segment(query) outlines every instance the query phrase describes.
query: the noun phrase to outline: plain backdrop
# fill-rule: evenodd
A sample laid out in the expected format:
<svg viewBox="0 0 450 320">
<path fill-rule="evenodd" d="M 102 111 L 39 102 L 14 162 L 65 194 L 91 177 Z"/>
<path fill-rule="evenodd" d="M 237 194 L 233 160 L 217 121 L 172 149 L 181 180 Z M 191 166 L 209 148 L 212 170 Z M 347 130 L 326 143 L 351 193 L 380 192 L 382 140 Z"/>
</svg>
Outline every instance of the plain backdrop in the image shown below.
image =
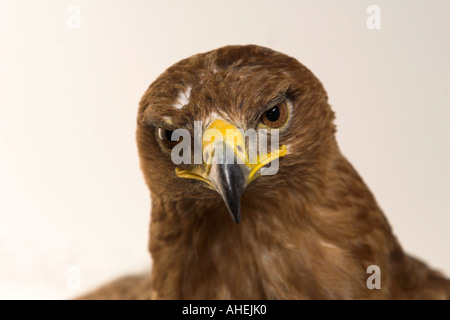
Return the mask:
<svg viewBox="0 0 450 320">
<path fill-rule="evenodd" d="M 10 1 L 0 0 L 0 298 L 70 298 L 121 275 L 149 271 L 151 263 L 147 250 L 150 209 L 149 194 L 141 176 L 135 142 L 135 122 L 138 102 L 149 84 L 168 67 L 183 58 L 229 44 L 256 44 L 269 47 L 295 57 L 313 71 L 328 91 L 330 102 L 337 115 L 338 141 L 343 152 L 362 176 L 373 192 L 405 249 L 450 276 L 449 240 L 450 218 L 450 82 L 449 1 L 280 0 L 274 1 L 150 1 L 86 0 Z M 368 30 L 366 23 L 369 15 L 366 11 L 370 4 L 377 4 L 381 11 L 381 30 Z M 71 29 L 71 4 L 80 9 L 80 29 Z M 80 289 L 70 281 L 74 269 L 80 277 Z"/>
</svg>

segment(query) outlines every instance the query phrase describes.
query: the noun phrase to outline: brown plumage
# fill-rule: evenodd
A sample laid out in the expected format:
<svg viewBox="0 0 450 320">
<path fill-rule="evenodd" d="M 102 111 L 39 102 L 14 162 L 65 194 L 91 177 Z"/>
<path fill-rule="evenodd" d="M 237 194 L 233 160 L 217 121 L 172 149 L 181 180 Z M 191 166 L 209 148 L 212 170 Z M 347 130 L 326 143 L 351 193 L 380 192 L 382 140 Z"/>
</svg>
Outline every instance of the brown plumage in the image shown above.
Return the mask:
<svg viewBox="0 0 450 320">
<path fill-rule="evenodd" d="M 183 60 L 166 70 L 148 89 L 141 100 L 138 115 L 137 141 L 143 174 L 151 192 L 152 205 L 149 249 L 153 259 L 151 284 L 138 294 L 144 297 L 151 289 L 151 298 L 158 299 L 448 299 L 450 292 L 450 282 L 421 262 L 404 253 L 375 199 L 358 174 L 341 153 L 335 140 L 334 114 L 329 106 L 326 92 L 318 79 L 295 59 L 269 49 L 256 46 L 228 46 Z M 157 128 L 168 130 L 185 128 L 193 132 L 193 120 L 202 120 L 205 125 L 217 117 L 243 130 L 257 128 L 262 115 L 272 100 L 281 95 L 290 102 L 289 118 L 280 131 L 280 143 L 287 146 L 287 154 L 281 158 L 277 175 L 259 177 L 248 185 L 240 200 L 242 219 L 239 224 L 233 222 L 221 196 L 203 181 L 179 178 L 175 173 L 176 165 L 171 161 L 170 150 L 161 143 Z M 368 290 L 366 268 L 375 264 L 381 269 L 381 289 Z M 175 107 L 186 88 L 191 88 L 183 107 Z M 180 168 L 190 168 L 194 165 L 181 165 Z M 108 289 L 100 295 L 107 297 Z M 130 293 L 123 298 L 134 296 Z"/>
</svg>

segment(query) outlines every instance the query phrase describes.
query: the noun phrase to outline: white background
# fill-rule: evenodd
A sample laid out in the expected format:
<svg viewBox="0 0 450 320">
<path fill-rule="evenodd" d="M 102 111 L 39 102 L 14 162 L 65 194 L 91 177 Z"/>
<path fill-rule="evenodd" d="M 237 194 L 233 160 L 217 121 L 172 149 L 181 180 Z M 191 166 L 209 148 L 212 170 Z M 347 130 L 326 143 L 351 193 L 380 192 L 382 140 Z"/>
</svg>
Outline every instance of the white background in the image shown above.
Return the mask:
<svg viewBox="0 0 450 320">
<path fill-rule="evenodd" d="M 140 173 L 135 141 L 135 121 L 138 101 L 150 83 L 170 65 L 187 56 L 229 44 L 259 44 L 292 55 L 312 70 L 325 85 L 337 116 L 338 140 L 342 150 L 371 188 L 405 249 L 450 275 L 449 239 L 450 215 L 450 128 L 450 84 L 449 1 L 364 1 L 360 0 L 256 1 L 133 1 L 101 0 L 5 1 L 0 2 L 0 298 L 69 298 L 121 275 L 149 270 L 151 262 L 147 252 L 147 244 L 150 204 L 148 192 Z M 368 30 L 366 9 L 372 3 L 381 7 L 381 30 Z M 73 3 L 81 8 L 81 29 L 71 31 L 67 26 L 67 8 Z M 81 291 L 74 291 L 67 288 L 68 268 L 73 265 L 81 269 Z"/>
</svg>

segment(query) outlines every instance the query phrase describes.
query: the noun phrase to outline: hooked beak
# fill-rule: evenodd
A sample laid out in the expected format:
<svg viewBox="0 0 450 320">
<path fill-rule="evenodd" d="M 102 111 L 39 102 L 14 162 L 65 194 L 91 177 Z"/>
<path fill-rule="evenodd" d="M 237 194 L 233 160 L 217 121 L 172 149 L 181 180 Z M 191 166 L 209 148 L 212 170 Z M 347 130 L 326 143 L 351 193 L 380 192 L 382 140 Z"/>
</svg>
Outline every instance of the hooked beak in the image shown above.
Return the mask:
<svg viewBox="0 0 450 320">
<path fill-rule="evenodd" d="M 222 197 L 230 213 L 232 218 L 236 223 L 240 223 L 241 213 L 240 199 L 248 184 L 248 177 L 249 171 L 248 167 L 243 164 L 239 164 L 234 161 L 235 155 L 228 145 L 224 143 L 215 147 L 220 151 L 223 149 L 224 161 L 220 161 L 211 165 L 211 169 L 209 173 L 208 178 L 214 188 Z"/>
<path fill-rule="evenodd" d="M 244 137 L 241 131 L 231 124 L 222 120 L 215 120 L 211 124 L 203 133 L 202 141 L 203 163 L 190 170 L 176 168 L 176 175 L 181 178 L 186 178 L 200 180 L 206 183 L 211 188 L 217 191 L 222 197 L 234 222 L 239 223 L 241 218 L 241 207 L 240 203 L 241 197 L 248 185 L 260 175 L 260 169 L 276 159 L 284 156 L 287 152 L 287 148 L 284 144 L 276 151 L 263 154 L 258 154 L 251 160 L 246 150 Z"/>
</svg>

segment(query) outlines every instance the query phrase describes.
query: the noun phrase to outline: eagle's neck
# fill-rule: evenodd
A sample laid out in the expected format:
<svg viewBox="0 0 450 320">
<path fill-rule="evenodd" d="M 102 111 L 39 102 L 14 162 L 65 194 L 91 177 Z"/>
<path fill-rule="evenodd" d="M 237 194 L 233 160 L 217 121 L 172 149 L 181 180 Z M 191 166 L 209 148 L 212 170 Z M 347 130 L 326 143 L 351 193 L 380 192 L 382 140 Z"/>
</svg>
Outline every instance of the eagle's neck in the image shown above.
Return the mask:
<svg viewBox="0 0 450 320">
<path fill-rule="evenodd" d="M 370 192 L 348 162 L 342 156 L 331 163 L 323 181 L 319 181 L 320 189 L 292 177 L 289 184 L 270 194 L 256 197 L 250 193 L 242 198 L 242 222 L 238 225 L 232 222 L 224 206 L 205 208 L 203 203 L 192 200 L 170 202 L 161 197 L 154 197 L 151 228 L 150 247 L 154 264 L 152 274 L 154 298 L 183 299 L 265 299 L 276 299 L 382 297 L 383 292 L 368 290 L 366 286 L 366 268 L 373 264 L 388 266 L 389 253 L 397 245 L 389 227 Z M 386 246 L 386 251 L 374 250 L 380 246 Z"/>
</svg>

